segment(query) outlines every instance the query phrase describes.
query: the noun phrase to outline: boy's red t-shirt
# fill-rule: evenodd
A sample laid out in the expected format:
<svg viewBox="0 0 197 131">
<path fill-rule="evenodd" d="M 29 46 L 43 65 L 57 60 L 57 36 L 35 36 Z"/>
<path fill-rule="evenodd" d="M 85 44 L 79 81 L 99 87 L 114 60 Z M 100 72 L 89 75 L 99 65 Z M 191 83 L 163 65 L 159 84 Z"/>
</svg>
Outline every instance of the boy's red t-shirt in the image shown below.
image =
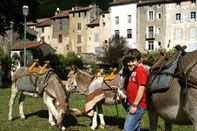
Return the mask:
<svg viewBox="0 0 197 131">
<path fill-rule="evenodd" d="M 138 106 L 143 109 L 145 109 L 147 106 L 146 92 L 148 77 L 148 72 L 144 67 L 143 65 L 137 65 L 133 71 L 129 79 L 129 81 L 127 91 L 127 95 L 128 99 L 127 97 L 129 104 L 131 104 L 132 105 L 136 98 L 137 92 L 139 88 L 140 85 L 145 86 L 145 88 L 143 96 Z"/>
</svg>

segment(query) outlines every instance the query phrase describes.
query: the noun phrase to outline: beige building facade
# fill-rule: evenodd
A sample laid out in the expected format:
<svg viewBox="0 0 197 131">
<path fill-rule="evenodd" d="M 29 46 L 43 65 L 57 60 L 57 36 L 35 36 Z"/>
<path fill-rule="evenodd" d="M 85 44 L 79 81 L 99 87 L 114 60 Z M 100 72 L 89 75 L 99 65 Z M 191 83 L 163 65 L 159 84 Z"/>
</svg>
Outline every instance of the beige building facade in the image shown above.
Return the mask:
<svg viewBox="0 0 197 131">
<path fill-rule="evenodd" d="M 178 3 L 172 3 L 166 4 L 166 35 L 165 39 L 166 43 L 166 48 L 168 48 L 170 49 L 177 45 L 186 45 L 187 47 L 187 49 L 185 50 L 189 51 L 196 50 L 197 48 L 197 5 L 196 1 L 189 0 L 187 1 L 180 2 Z"/>
<path fill-rule="evenodd" d="M 143 51 L 148 50 L 156 50 L 160 48 L 164 48 L 165 46 L 165 29 L 166 25 L 165 20 L 165 5 L 161 3 L 153 3 L 150 1 L 149 3 L 145 2 L 147 3 L 140 2 L 142 3 L 138 3 L 138 13 L 137 26 L 138 30 L 137 37 L 138 35 L 138 40 L 137 40 L 140 44 L 139 48 Z"/>
<path fill-rule="evenodd" d="M 43 19 L 39 22 L 36 24 L 36 28 L 35 29 L 37 33 L 37 41 L 40 41 L 50 44 L 52 40 L 52 30 L 53 32 L 51 24 L 51 19 L 49 18 L 45 18 Z"/>
<path fill-rule="evenodd" d="M 138 4 L 138 41 L 140 44 L 142 49 L 147 51 L 148 50 L 157 50 L 161 48 L 164 48 L 168 50 L 173 48 L 174 46 L 179 45 L 186 45 L 187 47 L 187 51 L 197 50 L 197 7 L 196 0 L 183 0 L 185 1 L 168 0 L 164 1 L 160 0 L 155 1 L 149 0 L 146 1 L 140 1 Z"/>
<path fill-rule="evenodd" d="M 90 54 L 91 53 L 98 55 L 102 55 L 103 52 L 105 47 L 109 44 L 110 32 L 110 16 L 109 12 L 104 12 L 98 16 L 97 17 L 95 20 L 88 24 L 87 25 L 87 38 L 88 36 L 87 43 L 87 50 Z"/>
<path fill-rule="evenodd" d="M 51 24 L 52 22 L 51 26 L 53 30 L 52 33 L 52 40 L 50 45 L 55 49 L 56 49 L 57 53 L 61 54 L 65 54 L 66 53 L 70 50 L 69 41 L 69 15 L 68 10 L 60 11 L 57 7 L 57 10 L 54 16 L 52 17 L 51 18 Z"/>
<path fill-rule="evenodd" d="M 96 24 L 96 19 L 97 19 L 99 14 L 99 10 L 96 5 L 91 5 L 88 7 L 81 7 L 83 8 L 77 7 L 73 7 L 71 11 L 69 11 L 69 22 L 70 20 L 69 29 L 69 33 L 70 43 L 71 50 L 77 53 L 92 53 L 92 47 L 88 47 L 91 46 L 88 41 L 91 41 L 92 38 L 89 32 L 94 32 L 93 34 L 99 33 L 96 31 L 95 33 L 96 28 L 92 30 L 93 29 L 89 29 L 88 24 L 90 24 L 95 21 Z"/>
</svg>

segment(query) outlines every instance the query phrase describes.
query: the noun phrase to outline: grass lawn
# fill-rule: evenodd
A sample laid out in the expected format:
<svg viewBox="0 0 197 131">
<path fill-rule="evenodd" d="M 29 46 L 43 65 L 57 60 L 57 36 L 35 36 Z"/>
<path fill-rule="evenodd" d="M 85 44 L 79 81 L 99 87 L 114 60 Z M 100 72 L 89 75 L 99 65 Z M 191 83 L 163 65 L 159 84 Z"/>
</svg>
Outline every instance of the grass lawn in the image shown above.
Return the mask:
<svg viewBox="0 0 197 131">
<path fill-rule="evenodd" d="M 58 131 L 58 129 L 54 127 L 50 127 L 48 121 L 48 113 L 46 107 L 43 103 L 42 99 L 40 98 L 35 98 L 27 97 L 24 105 L 25 109 L 24 109 L 26 116 L 26 120 L 22 120 L 19 118 L 18 109 L 18 102 L 17 100 L 14 106 L 15 112 L 13 113 L 14 117 L 14 121 L 8 121 L 8 114 L 8 105 L 10 94 L 10 88 L 0 89 L 0 90 L 0 131 L 27 131 L 25 130 L 32 131 Z M 102 129 L 98 128 L 97 131 L 121 131 L 124 123 L 124 119 L 126 115 L 126 114 L 120 104 L 118 107 L 118 117 L 116 116 L 117 114 L 114 104 L 109 106 L 104 106 L 104 110 L 105 120 L 107 125 L 105 129 Z M 90 131 L 89 124 L 90 126 L 90 118 L 84 117 L 79 117 L 69 116 L 65 118 L 65 124 L 67 127 L 66 131 Z M 83 107 L 84 101 L 83 96 L 76 95 L 72 95 L 70 99 L 71 108 L 72 107 L 77 107 L 83 109 Z M 175 126 L 177 125 L 173 126 L 173 131 L 194 131 L 191 126 Z M 148 120 L 147 113 L 145 113 L 145 114 L 142 121 L 142 125 L 143 131 L 148 131 L 149 126 L 148 125 Z M 163 121 L 160 119 L 158 131 L 163 131 L 164 129 Z"/>
</svg>

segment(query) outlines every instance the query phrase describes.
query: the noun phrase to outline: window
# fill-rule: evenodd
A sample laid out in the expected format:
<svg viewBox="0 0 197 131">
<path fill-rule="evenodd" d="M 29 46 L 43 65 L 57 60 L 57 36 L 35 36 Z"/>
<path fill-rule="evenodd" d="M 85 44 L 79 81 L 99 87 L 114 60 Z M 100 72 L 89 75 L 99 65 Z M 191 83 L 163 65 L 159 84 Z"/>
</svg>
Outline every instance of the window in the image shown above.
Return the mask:
<svg viewBox="0 0 197 131">
<path fill-rule="evenodd" d="M 132 21 L 132 16 L 130 15 L 128 15 L 128 23 L 131 23 Z"/>
<path fill-rule="evenodd" d="M 161 47 L 161 42 L 159 40 L 158 45 L 160 49 Z"/>
<path fill-rule="evenodd" d="M 189 13 L 191 14 L 191 18 L 192 20 L 196 20 L 196 12 L 192 11 L 194 12 Z"/>
<path fill-rule="evenodd" d="M 196 0 L 191 0 L 192 3 L 196 3 Z"/>
<path fill-rule="evenodd" d="M 119 23 L 119 16 L 116 16 L 115 19 L 115 24 L 118 25 Z"/>
<path fill-rule="evenodd" d="M 154 50 L 154 45 L 153 41 L 148 41 L 148 50 Z"/>
<path fill-rule="evenodd" d="M 119 38 L 120 37 L 119 34 L 120 36 L 120 31 L 119 30 L 115 30 L 115 38 Z"/>
<path fill-rule="evenodd" d="M 59 30 L 62 31 L 63 29 L 63 24 L 62 19 L 60 19 L 59 24 Z"/>
<path fill-rule="evenodd" d="M 63 39 L 62 34 L 59 34 L 58 38 L 58 42 L 61 43 L 62 43 Z"/>
<path fill-rule="evenodd" d="M 68 50 L 70 49 L 68 43 L 66 46 L 67 51 Z"/>
<path fill-rule="evenodd" d="M 80 53 L 81 53 L 81 47 L 79 47 L 81 46 L 77 47 L 77 52 Z"/>
<path fill-rule="evenodd" d="M 127 29 L 127 38 L 132 38 L 132 29 Z"/>
<path fill-rule="evenodd" d="M 157 18 L 158 20 L 161 19 L 161 13 L 157 13 Z"/>
<path fill-rule="evenodd" d="M 177 6 L 180 6 L 182 4 L 180 3 L 182 2 L 178 1 L 176 2 Z"/>
<path fill-rule="evenodd" d="M 154 18 L 153 11 L 149 11 L 148 16 L 149 20 L 153 20 Z"/>
<path fill-rule="evenodd" d="M 45 29 L 46 28 L 42 27 L 42 33 L 44 33 Z"/>
<path fill-rule="evenodd" d="M 41 38 L 41 42 L 45 42 L 45 37 L 43 35 Z"/>
<path fill-rule="evenodd" d="M 81 43 L 81 35 L 78 34 L 77 37 L 77 43 Z"/>
<path fill-rule="evenodd" d="M 148 38 L 153 38 L 154 31 L 154 27 L 153 26 L 149 26 L 148 29 Z"/>
<path fill-rule="evenodd" d="M 81 23 L 78 23 L 77 26 L 77 30 L 79 30 L 80 32 L 81 28 Z"/>
<path fill-rule="evenodd" d="M 181 19 L 181 13 L 176 13 L 176 21 L 180 21 Z"/>
</svg>

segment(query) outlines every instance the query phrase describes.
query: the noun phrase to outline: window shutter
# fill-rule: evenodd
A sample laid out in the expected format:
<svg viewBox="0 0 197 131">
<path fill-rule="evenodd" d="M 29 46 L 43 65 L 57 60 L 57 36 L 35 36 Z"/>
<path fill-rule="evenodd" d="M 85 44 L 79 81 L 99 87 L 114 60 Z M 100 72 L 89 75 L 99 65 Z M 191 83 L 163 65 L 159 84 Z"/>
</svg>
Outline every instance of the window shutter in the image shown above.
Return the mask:
<svg viewBox="0 0 197 131">
<path fill-rule="evenodd" d="M 145 29 L 145 37 L 148 38 L 149 36 L 149 31 L 147 26 Z"/>
<path fill-rule="evenodd" d="M 158 49 L 159 48 L 158 43 L 157 41 L 154 41 L 154 50 Z"/>
<path fill-rule="evenodd" d="M 145 41 L 145 50 L 148 50 L 148 41 Z"/>
</svg>

